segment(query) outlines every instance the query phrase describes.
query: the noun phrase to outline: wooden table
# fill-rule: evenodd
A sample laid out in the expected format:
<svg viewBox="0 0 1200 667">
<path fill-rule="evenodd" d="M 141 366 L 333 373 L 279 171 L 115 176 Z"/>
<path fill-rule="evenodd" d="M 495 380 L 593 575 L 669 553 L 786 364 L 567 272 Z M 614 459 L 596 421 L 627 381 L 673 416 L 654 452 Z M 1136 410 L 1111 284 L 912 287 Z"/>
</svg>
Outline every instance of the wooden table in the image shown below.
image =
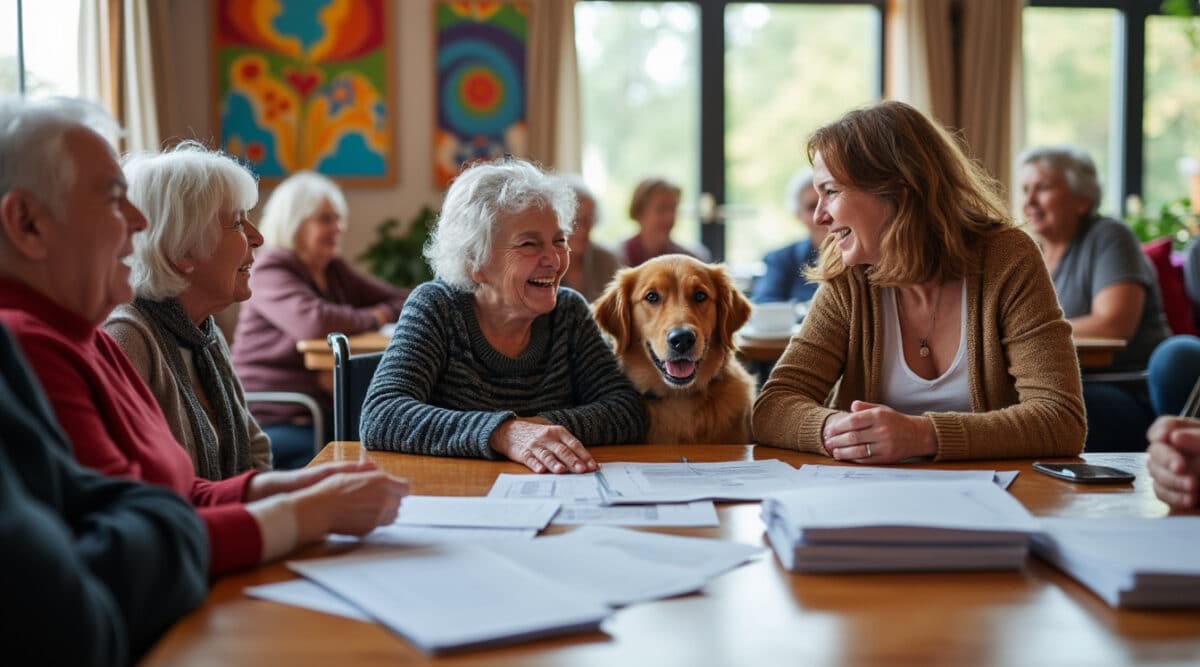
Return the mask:
<svg viewBox="0 0 1200 667">
<path fill-rule="evenodd" d="M 1031 557 L 1022 571 L 999 572 L 842 575 L 794 575 L 781 569 L 772 552 L 711 582 L 703 594 L 631 606 L 616 613 L 595 633 L 430 659 L 382 627 L 245 597 L 243 587 L 293 578 L 280 562 L 216 581 L 207 602 L 171 630 L 148 654 L 146 665 L 406 665 L 436 663 L 450 665 L 689 666 L 772 665 L 1093 665 L 1192 664 L 1200 654 L 1200 610 L 1140 612 L 1114 610 L 1062 573 Z M 1145 454 L 1096 454 L 1084 458 L 1137 472 L 1134 485 L 1099 486 L 1071 485 L 1031 471 L 1029 461 L 989 461 L 931 466 L 946 469 L 990 468 L 1021 471 L 1010 491 L 1037 515 L 1162 517 L 1167 508 L 1155 499 L 1144 469 Z M 390 454 L 367 453 L 381 467 L 410 478 L 413 494 L 482 495 L 500 472 L 524 472 L 514 463 Z M 601 446 L 591 450 L 599 461 L 678 461 L 682 451 L 694 462 L 780 458 L 794 465 L 831 460 L 763 446 Z M 720 528 L 676 529 L 668 532 L 766 544 L 757 503 L 719 504 Z M 361 453 L 356 443 L 330 443 L 316 461 L 357 459 Z M 319 546 L 303 555 L 325 555 L 328 548 Z"/>
<path fill-rule="evenodd" d="M 1126 346 L 1125 340 L 1117 339 L 1095 338 L 1076 338 L 1075 343 L 1081 368 L 1103 368 L 1111 365 L 1115 353 Z M 786 338 L 758 339 L 735 335 L 735 341 L 739 348 L 741 356 L 748 361 L 771 364 L 775 363 L 785 350 L 790 339 Z"/>
<path fill-rule="evenodd" d="M 1111 365 L 1114 353 L 1125 347 L 1125 341 L 1118 339 L 1088 338 L 1076 338 L 1075 343 L 1082 368 L 1102 368 Z M 767 339 L 752 339 L 735 334 L 735 341 L 739 347 L 741 357 L 748 361 L 774 364 L 788 344 L 789 338 Z M 325 339 L 300 340 L 296 349 L 303 354 L 305 367 L 311 370 L 333 370 L 332 353 Z M 348 337 L 352 354 L 372 353 L 384 350 L 390 338 L 377 332 L 369 332 Z"/>
</svg>

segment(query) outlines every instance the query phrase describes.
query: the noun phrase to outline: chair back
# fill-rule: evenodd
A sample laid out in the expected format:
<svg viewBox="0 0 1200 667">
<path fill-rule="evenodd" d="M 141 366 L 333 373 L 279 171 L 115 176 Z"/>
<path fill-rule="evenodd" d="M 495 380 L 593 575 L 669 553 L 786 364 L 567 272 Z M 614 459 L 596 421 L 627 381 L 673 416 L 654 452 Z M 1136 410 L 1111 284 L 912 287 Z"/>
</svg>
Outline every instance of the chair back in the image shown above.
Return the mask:
<svg viewBox="0 0 1200 667">
<path fill-rule="evenodd" d="M 334 439 L 340 441 L 352 441 L 359 440 L 359 424 L 365 396 L 376 369 L 382 357 L 383 352 L 351 356 L 348 340 L 344 334 L 335 332 L 328 335 L 327 341 L 332 350 L 334 362 L 333 377 L 333 416 L 334 420 L 333 435 Z"/>
</svg>

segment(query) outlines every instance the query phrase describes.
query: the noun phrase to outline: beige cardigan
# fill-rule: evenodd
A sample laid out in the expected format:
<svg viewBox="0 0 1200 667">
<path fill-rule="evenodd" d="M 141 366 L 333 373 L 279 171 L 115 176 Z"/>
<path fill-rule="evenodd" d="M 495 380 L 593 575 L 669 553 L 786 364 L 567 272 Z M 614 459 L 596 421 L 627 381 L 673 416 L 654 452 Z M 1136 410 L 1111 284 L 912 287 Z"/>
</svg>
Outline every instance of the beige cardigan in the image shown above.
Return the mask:
<svg viewBox="0 0 1200 667">
<path fill-rule="evenodd" d="M 174 375 L 148 323 L 140 311 L 128 304 L 121 304 L 110 314 L 103 327 L 116 341 L 124 351 L 157 400 L 176 439 L 195 464 L 196 450 L 200 443 L 196 442 L 188 417 L 188 411 L 179 395 L 179 378 Z M 241 383 L 235 379 L 236 393 L 234 408 L 237 418 L 243 420 L 247 429 L 251 457 L 255 469 L 262 471 L 270 470 L 272 466 L 270 440 L 247 409 Z M 209 402 L 201 389 L 190 352 L 181 348 L 181 352 L 190 377 L 184 380 L 192 385 L 206 414 L 210 411 Z M 229 345 L 218 328 L 219 349 L 231 369 Z M 207 426 L 213 429 L 210 414 Z"/>
<path fill-rule="evenodd" d="M 982 241 L 973 269 L 966 277 L 966 337 L 971 413 L 933 412 L 924 414 L 933 421 L 937 440 L 937 460 L 1072 456 L 1083 450 L 1086 428 L 1079 369 L 1070 326 L 1064 319 L 1040 253 L 1029 235 L 1013 228 Z M 880 288 L 870 282 L 864 267 L 856 267 L 821 287 L 799 333 L 792 339 L 753 406 L 753 433 L 757 443 L 825 454 L 821 430 L 828 415 L 847 410 L 854 399 L 879 402 L 884 329 Z"/>
</svg>

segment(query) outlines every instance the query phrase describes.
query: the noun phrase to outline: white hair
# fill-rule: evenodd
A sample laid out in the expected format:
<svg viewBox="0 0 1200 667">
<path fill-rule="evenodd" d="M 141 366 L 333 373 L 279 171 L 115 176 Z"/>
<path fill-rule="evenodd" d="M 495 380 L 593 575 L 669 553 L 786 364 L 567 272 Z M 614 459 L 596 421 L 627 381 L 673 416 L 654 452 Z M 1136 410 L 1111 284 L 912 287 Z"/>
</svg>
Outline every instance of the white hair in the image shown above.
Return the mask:
<svg viewBox="0 0 1200 667">
<path fill-rule="evenodd" d="M 335 182 L 324 176 L 311 171 L 299 171 L 281 182 L 272 193 L 264 207 L 258 228 L 264 239 L 264 244 L 294 250 L 296 233 L 303 221 L 313 216 L 324 202 L 328 201 L 342 219 L 342 225 L 348 225 L 348 208 L 343 192 Z"/>
<path fill-rule="evenodd" d="M 1032 162 L 1048 167 L 1061 174 L 1073 193 L 1088 200 L 1090 204 L 1088 214 L 1093 214 L 1098 210 L 1102 197 L 1102 191 L 1095 163 L 1085 149 L 1070 145 L 1053 145 L 1049 146 L 1036 146 L 1025 149 L 1018 158 L 1018 165 L 1023 166 Z"/>
<path fill-rule="evenodd" d="M 510 158 L 497 162 L 480 164 L 466 169 L 452 183 L 447 193 L 439 219 L 424 249 L 424 256 L 438 278 L 460 290 L 474 292 L 478 285 L 470 276 L 490 261 L 493 233 L 502 216 L 530 210 L 552 209 L 562 232 L 570 233 L 577 204 L 573 190 L 562 180 L 543 172 L 540 168 L 525 160 Z"/>
<path fill-rule="evenodd" d="M 156 154 L 135 154 L 126 157 L 122 165 L 128 181 L 128 198 L 147 218 L 147 230 L 135 235 L 131 282 L 137 296 L 158 300 L 179 296 L 188 286 L 188 277 L 177 269 L 178 262 L 188 256 L 198 260 L 209 259 L 221 237 L 221 226 L 216 222 L 222 213 L 252 209 L 258 200 L 256 176 L 231 157 L 219 151 L 210 151 L 200 143 L 188 141 L 180 144 L 171 150 Z"/>
<path fill-rule="evenodd" d="M 64 194 L 75 184 L 76 166 L 65 150 L 63 136 L 72 130 L 87 129 L 103 136 L 119 136 L 119 125 L 105 109 L 95 103 L 77 98 L 55 97 L 33 101 L 17 97 L 0 98 L 0 198 L 13 189 L 23 189 L 31 193 L 59 218 L 64 214 Z"/>
<path fill-rule="evenodd" d="M 800 197 L 804 190 L 812 187 L 814 178 L 813 173 L 811 169 L 802 169 L 795 172 L 790 178 L 786 186 L 785 195 L 785 208 L 794 214 L 799 215 L 801 211 Z"/>
</svg>

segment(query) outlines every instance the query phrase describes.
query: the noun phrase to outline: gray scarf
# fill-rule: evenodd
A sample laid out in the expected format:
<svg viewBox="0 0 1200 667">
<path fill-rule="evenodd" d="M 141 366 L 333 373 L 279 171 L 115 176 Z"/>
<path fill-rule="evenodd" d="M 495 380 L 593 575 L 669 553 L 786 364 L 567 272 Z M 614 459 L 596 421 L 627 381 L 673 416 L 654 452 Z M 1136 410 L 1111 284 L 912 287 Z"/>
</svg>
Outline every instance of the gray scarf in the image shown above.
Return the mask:
<svg viewBox="0 0 1200 667">
<path fill-rule="evenodd" d="M 179 394 L 188 410 L 188 418 L 196 442 L 201 444 L 196 448 L 195 473 L 208 480 L 226 479 L 252 468 L 248 429 L 236 417 L 234 408 L 237 394 L 235 376 L 227 358 L 219 351 L 218 332 L 213 316 L 208 317 L 199 327 L 191 321 L 177 299 L 154 301 L 138 297 L 132 304 L 151 323 L 154 334 L 172 372 L 177 379 Z M 208 424 L 208 418 L 197 396 L 181 354 L 180 347 L 190 349 L 200 383 L 199 388 L 207 398 L 216 435 Z"/>
</svg>

